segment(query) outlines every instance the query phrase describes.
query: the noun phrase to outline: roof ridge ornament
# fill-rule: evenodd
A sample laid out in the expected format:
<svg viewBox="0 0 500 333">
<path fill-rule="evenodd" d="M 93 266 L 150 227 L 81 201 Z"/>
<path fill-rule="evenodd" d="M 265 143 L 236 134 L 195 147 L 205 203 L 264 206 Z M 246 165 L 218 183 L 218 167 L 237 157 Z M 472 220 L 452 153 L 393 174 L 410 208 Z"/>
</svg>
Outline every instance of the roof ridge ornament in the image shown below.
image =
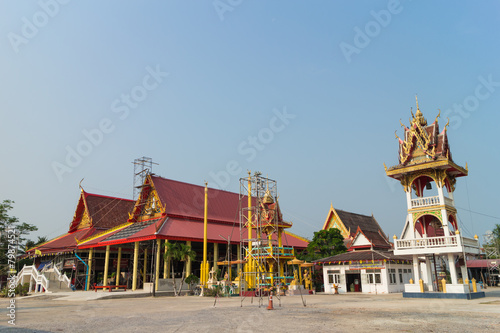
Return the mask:
<svg viewBox="0 0 500 333">
<path fill-rule="evenodd" d="M 435 119 L 436 124 L 438 122 L 438 118 L 440 118 L 441 111 L 438 107 L 439 112 Z"/>
</svg>

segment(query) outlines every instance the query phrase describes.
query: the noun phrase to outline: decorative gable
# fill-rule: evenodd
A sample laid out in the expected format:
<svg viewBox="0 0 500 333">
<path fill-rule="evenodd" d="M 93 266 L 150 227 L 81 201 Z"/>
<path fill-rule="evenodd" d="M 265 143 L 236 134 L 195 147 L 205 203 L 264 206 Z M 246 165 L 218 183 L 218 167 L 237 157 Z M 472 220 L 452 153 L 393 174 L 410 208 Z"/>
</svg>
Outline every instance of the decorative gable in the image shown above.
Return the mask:
<svg viewBox="0 0 500 333">
<path fill-rule="evenodd" d="M 329 230 L 327 229 L 337 228 L 341 233 L 345 240 L 346 239 L 350 237 L 350 230 L 348 230 L 342 221 L 333 207 L 333 205 L 331 205 L 327 218 L 324 225 L 323 230 Z"/>
<path fill-rule="evenodd" d="M 82 188 L 81 190 L 80 197 L 75 211 L 73 219 L 70 225 L 69 232 L 72 232 L 86 228 L 91 227 L 92 223 L 92 220 L 89 214 L 87 205 L 86 200 L 86 193 Z"/>
<path fill-rule="evenodd" d="M 361 247 L 371 246 L 372 244 L 370 240 L 361 232 L 358 229 L 358 232 L 354 238 L 350 245 L 350 247 Z"/>
<path fill-rule="evenodd" d="M 152 178 L 148 175 L 143 186 L 135 205 L 133 211 L 130 215 L 129 221 L 133 222 L 146 220 L 160 217 L 165 211 L 165 206 L 161 201 L 153 183 Z"/>
</svg>

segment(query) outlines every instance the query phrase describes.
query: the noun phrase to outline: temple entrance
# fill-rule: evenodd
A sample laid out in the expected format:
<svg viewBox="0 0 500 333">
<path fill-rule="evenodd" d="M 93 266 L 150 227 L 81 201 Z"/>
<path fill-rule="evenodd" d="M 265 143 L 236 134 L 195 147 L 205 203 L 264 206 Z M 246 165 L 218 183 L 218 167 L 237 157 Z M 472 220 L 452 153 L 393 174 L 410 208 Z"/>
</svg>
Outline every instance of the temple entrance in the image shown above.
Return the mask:
<svg viewBox="0 0 500 333">
<path fill-rule="evenodd" d="M 358 270 L 354 272 L 348 271 L 346 271 L 346 278 L 347 292 L 360 292 L 362 291 L 361 280 L 361 275 Z"/>
</svg>

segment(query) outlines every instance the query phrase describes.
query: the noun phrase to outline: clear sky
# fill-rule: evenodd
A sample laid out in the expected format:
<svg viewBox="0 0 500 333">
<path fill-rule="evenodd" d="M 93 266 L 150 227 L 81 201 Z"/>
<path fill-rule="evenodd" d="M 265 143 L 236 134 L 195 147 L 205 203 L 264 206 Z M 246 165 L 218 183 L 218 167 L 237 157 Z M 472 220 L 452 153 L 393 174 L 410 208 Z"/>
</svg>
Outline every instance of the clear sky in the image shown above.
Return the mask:
<svg viewBox="0 0 500 333">
<path fill-rule="evenodd" d="M 248 170 L 261 172 L 277 181 L 284 218 L 295 223 L 291 231 L 309 238 L 322 227 L 331 203 L 336 208 L 376 217 L 387 235 L 400 235 L 406 216 L 406 200 L 401 185 L 385 176 L 384 165 L 397 165 L 398 145 L 394 132 L 401 136 L 400 118 L 406 125 L 418 93 L 420 109 L 431 123 L 441 109 L 441 129 L 450 117 L 448 135 L 455 163 L 469 167 L 469 176 L 458 180 L 455 196 L 461 226 L 465 236 L 482 235 L 500 221 L 498 188 L 500 100 L 500 5 L 498 1 L 467 2 L 445 1 L 258 1 L 254 0 L 160 1 L 87 1 L 47 0 L 33 1 L 1 0 L 0 5 L 0 137 L 1 141 L 0 198 L 15 200 L 13 215 L 40 228 L 34 236 L 54 237 L 67 231 L 77 203 L 80 179 L 87 192 L 132 198 L 133 159 L 146 155 L 159 164 L 153 171 L 163 177 L 201 185 L 239 191 L 239 180 Z"/>
</svg>

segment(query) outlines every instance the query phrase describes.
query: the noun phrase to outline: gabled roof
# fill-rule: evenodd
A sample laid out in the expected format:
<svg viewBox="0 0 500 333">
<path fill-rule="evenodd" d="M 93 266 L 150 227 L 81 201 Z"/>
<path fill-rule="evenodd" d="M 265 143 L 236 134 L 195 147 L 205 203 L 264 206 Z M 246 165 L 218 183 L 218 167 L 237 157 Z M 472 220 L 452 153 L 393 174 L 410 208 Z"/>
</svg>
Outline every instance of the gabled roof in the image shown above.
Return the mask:
<svg viewBox="0 0 500 333">
<path fill-rule="evenodd" d="M 153 175 L 151 177 L 158 195 L 163 205 L 165 205 L 165 213 L 170 216 L 186 217 L 200 219 L 204 219 L 204 195 L 205 187 L 164 178 Z M 239 205 L 240 201 L 239 194 L 218 189 L 208 188 L 208 215 L 210 220 L 228 222 L 232 223 L 239 222 Z M 245 202 L 246 197 L 242 199 Z"/>
<path fill-rule="evenodd" d="M 371 216 L 362 215 L 362 214 L 353 213 L 333 208 L 332 204 L 324 225 L 322 230 L 326 230 L 332 227 L 338 227 L 341 231 L 345 230 L 348 231 L 347 234 L 343 233 L 345 238 L 352 237 L 356 234 L 358 227 L 365 232 L 373 231 L 372 232 L 380 233 L 385 236 L 380 226 L 376 220 L 373 215 Z M 331 223 L 337 216 L 342 225 L 338 226 L 338 220 L 335 226 L 331 224 Z"/>
<path fill-rule="evenodd" d="M 119 225 L 128 219 L 128 214 L 131 212 L 135 201 L 126 199 L 93 194 L 86 192 L 82 189 L 72 222 L 70 223 L 69 232 L 73 232 L 79 229 L 80 224 L 84 218 L 86 214 L 90 220 L 90 226 L 99 230 L 105 230 Z"/>
<path fill-rule="evenodd" d="M 78 246 L 80 248 L 101 247 L 101 246 L 134 242 L 139 240 L 162 239 L 203 242 L 203 232 L 205 187 L 168 179 L 153 175 L 148 175 L 133 211 L 133 217 L 125 224 L 116 228 L 81 241 Z M 239 215 L 242 203 L 247 203 L 247 197 L 235 193 L 216 189 L 208 188 L 207 238 L 209 242 L 222 243 L 226 242 L 220 235 L 231 238 L 231 243 L 235 244 L 240 242 L 240 220 Z M 308 240 L 284 231 L 283 238 L 283 245 L 296 247 L 302 249 L 307 247 Z M 143 218 L 145 203 L 152 196 L 161 202 L 155 202 L 156 208 L 161 207 L 152 214 L 146 213 Z M 278 207 L 279 224 L 286 228 L 292 225 L 281 220 L 281 214 Z M 140 233 L 136 231 L 137 226 L 154 220 L 155 223 L 140 229 Z M 249 238 L 244 234 L 243 239 Z"/>
<path fill-rule="evenodd" d="M 90 232 L 92 232 L 91 228 L 85 228 L 87 229 L 82 229 L 69 233 L 64 234 L 48 241 L 27 251 L 26 252 L 25 256 L 35 256 L 40 255 L 39 250 L 41 253 L 41 255 L 47 255 L 63 253 L 68 252 L 72 252 L 76 247 L 77 242 L 76 239 L 83 237 Z"/>
<path fill-rule="evenodd" d="M 128 219 L 128 214 L 133 208 L 134 201 L 126 199 L 106 196 L 88 193 L 81 189 L 80 197 L 67 233 L 50 240 L 45 243 L 26 251 L 26 255 L 40 255 L 38 251 L 43 255 L 70 252 L 76 249 L 78 241 L 84 239 L 91 237 L 100 232 L 117 226 L 124 223 Z"/>
<path fill-rule="evenodd" d="M 380 230 L 376 231 L 364 231 L 358 227 L 355 235 L 352 240 L 348 246 L 348 251 L 352 251 L 360 249 L 381 249 L 386 250 L 392 248 L 391 243 L 386 239 L 384 235 L 382 235 Z"/>
<path fill-rule="evenodd" d="M 384 261 L 382 260 L 391 261 L 399 261 L 408 263 L 412 262 L 412 256 L 396 255 L 391 251 L 364 250 L 360 251 L 355 251 L 347 252 L 333 256 L 316 260 L 315 263 L 331 264 L 335 264 L 351 262 L 356 261 Z"/>
<path fill-rule="evenodd" d="M 453 162 L 447 135 L 447 128 L 449 121 L 440 133 L 438 121 L 440 114 L 438 114 L 433 123 L 429 125 L 420 110 L 417 103 L 417 111 L 415 115 L 411 114 L 410 123 L 408 127 L 400 123 L 404 130 L 404 139 L 399 138 L 396 134 L 399 144 L 399 164 L 388 168 L 384 164 L 387 176 L 399 180 L 407 174 L 414 171 L 429 168 L 436 168 L 446 170 L 448 174 L 454 177 L 468 176 L 468 168 L 459 166 Z"/>
</svg>

